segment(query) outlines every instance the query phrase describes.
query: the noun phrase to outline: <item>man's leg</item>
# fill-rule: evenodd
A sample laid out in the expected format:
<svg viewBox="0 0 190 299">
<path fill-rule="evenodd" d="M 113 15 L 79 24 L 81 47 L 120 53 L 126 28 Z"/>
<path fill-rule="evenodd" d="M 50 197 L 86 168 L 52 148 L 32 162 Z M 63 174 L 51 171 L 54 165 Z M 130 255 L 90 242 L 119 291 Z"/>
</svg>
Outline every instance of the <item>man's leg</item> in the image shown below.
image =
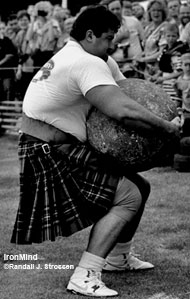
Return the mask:
<svg viewBox="0 0 190 299">
<path fill-rule="evenodd" d="M 133 238 L 138 227 L 142 216 L 144 211 L 145 205 L 150 193 L 150 189 L 151 190 L 149 182 L 144 178 L 138 174 L 134 174 L 127 178 L 129 179 L 137 186 L 141 194 L 142 200 L 142 201 L 137 213 L 136 214 L 133 218 L 129 225 L 123 229 L 118 239 L 119 244 L 120 243 L 123 243 L 132 241 Z"/>
<path fill-rule="evenodd" d="M 67 288 L 69 290 L 84 294 L 90 296 L 112 296 L 117 295 L 117 292 L 109 289 L 102 283 L 100 274 L 105 263 L 105 258 L 117 242 L 119 236 L 125 227 L 127 231 L 127 227 L 131 222 L 140 208 L 142 199 L 139 191 L 135 184 L 125 178 L 124 178 L 119 182 L 115 197 L 121 198 L 122 203 L 123 189 L 125 189 L 125 196 L 127 196 L 127 204 L 125 205 L 120 204 L 120 199 L 116 200 L 118 204 L 114 204 L 108 213 L 94 225 L 91 231 L 88 244 L 87 249 L 83 254 L 78 266 L 71 278 Z"/>
<path fill-rule="evenodd" d="M 134 182 L 138 188 L 141 194 L 142 198 L 142 202 L 140 207 L 137 213 L 129 224 L 123 229 L 118 238 L 116 246 L 114 248 L 107 258 L 106 263 L 103 270 L 112 271 L 135 270 L 143 270 L 155 268 L 151 263 L 142 261 L 136 257 L 131 253 L 132 240 L 134 236 L 140 222 L 144 209 L 146 202 L 150 193 L 150 185 L 148 181 L 139 175 L 134 175 L 130 177 L 130 180 Z"/>
</svg>

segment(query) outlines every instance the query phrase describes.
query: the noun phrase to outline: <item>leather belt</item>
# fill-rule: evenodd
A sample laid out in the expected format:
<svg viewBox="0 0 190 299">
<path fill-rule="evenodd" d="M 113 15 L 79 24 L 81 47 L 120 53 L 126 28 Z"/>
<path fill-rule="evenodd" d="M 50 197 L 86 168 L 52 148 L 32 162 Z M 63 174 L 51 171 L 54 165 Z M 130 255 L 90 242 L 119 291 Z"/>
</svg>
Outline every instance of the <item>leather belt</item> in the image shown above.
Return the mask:
<svg viewBox="0 0 190 299">
<path fill-rule="evenodd" d="M 25 113 L 23 113 L 22 118 L 21 129 L 21 133 L 24 133 L 33 137 L 48 143 L 55 144 L 72 143 L 77 141 L 77 138 L 72 135 L 68 133 L 66 133 L 51 125 L 42 121 L 28 117 Z"/>
</svg>

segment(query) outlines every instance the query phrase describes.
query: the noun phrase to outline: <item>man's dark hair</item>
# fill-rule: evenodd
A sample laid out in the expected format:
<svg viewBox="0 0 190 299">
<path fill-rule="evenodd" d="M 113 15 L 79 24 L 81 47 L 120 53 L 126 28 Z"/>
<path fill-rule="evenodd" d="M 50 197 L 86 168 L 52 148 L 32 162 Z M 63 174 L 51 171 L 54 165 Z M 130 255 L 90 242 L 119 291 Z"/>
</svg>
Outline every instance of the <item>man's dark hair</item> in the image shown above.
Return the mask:
<svg viewBox="0 0 190 299">
<path fill-rule="evenodd" d="M 112 30 L 116 33 L 121 24 L 117 17 L 105 7 L 101 5 L 97 5 L 97 6 L 90 7 L 85 10 L 78 16 L 73 25 L 70 35 L 72 37 L 78 41 L 80 41 L 84 39 L 87 31 L 91 29 L 96 37 L 100 37 L 103 33 L 108 32 L 108 30 Z"/>
</svg>

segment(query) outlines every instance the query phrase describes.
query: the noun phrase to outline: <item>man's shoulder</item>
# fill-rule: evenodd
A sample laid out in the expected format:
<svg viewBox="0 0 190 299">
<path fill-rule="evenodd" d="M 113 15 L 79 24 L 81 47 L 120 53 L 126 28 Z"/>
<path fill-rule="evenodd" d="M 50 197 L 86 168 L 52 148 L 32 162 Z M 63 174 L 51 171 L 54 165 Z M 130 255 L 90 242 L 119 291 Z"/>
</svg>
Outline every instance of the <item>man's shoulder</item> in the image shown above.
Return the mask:
<svg viewBox="0 0 190 299">
<path fill-rule="evenodd" d="M 66 45 L 65 45 L 62 50 L 64 54 L 65 50 L 66 51 L 71 54 L 71 53 L 75 52 L 76 57 L 78 54 L 81 58 L 82 59 L 87 59 L 92 61 L 97 60 L 95 61 L 103 60 L 101 59 L 97 56 L 93 55 L 88 52 L 84 50 L 80 44 L 72 40 L 69 40 Z M 73 58 L 74 60 L 74 57 Z"/>
</svg>

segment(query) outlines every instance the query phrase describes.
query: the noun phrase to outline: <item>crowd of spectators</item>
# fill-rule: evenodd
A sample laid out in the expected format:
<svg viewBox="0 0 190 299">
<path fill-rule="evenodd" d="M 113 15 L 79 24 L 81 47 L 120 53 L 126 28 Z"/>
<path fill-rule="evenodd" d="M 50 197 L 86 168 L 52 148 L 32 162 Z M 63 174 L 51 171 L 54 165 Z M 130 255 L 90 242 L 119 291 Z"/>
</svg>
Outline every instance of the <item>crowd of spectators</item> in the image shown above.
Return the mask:
<svg viewBox="0 0 190 299">
<path fill-rule="evenodd" d="M 156 0 L 150 0 L 146 9 L 142 6 L 141 2 L 131 2 L 127 0 L 102 0 L 100 4 L 107 6 L 110 11 L 117 15 L 121 22 L 121 27 L 115 37 L 115 49 L 110 54 L 117 62 L 124 74 L 129 77 L 138 77 L 161 85 L 171 98 L 177 102 L 178 106 L 183 108 L 190 114 L 190 91 L 190 1 L 186 0 Z M 27 87 L 31 79 L 37 70 L 60 49 L 66 44 L 69 38 L 71 28 L 76 16 L 71 15 L 70 11 L 58 5 L 53 5 L 48 1 L 41 1 L 33 5 L 29 5 L 27 9 L 19 11 L 16 15 L 11 15 L 7 22 L 0 21 L 0 87 L 1 99 L 11 100 L 16 99 L 22 100 Z M 78 13 L 87 8 L 85 5 Z"/>
<path fill-rule="evenodd" d="M 71 15 L 69 10 L 63 8 L 59 5 L 53 5 L 48 1 L 41 1 L 33 5 L 29 5 L 27 9 L 18 11 L 17 14 L 10 15 L 6 23 L 0 19 L 0 93 L 1 99 L 8 100 L 13 100 L 15 99 L 22 100 L 27 87 L 31 79 L 39 68 L 52 57 L 52 55 L 65 45 L 68 40 L 70 31 L 75 18 Z"/>
</svg>

